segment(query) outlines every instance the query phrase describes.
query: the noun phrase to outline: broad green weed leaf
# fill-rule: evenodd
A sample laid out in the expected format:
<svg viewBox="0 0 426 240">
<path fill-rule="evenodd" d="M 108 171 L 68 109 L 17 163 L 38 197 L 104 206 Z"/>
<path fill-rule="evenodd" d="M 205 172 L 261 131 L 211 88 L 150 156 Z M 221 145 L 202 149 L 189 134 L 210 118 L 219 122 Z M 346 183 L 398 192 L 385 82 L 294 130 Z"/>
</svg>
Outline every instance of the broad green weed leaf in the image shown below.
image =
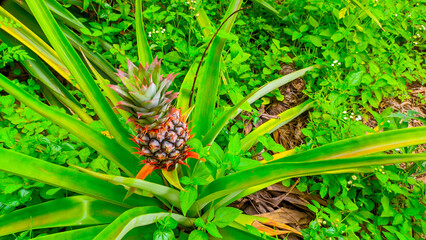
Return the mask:
<svg viewBox="0 0 426 240">
<path fill-rule="evenodd" d="M 7 107 L 11 107 L 15 101 L 15 99 L 12 95 L 9 95 L 5 96 L 1 96 L 0 99 L 0 104 L 3 105 L 1 106 L 5 108 Z"/>
<path fill-rule="evenodd" d="M 48 190 L 47 189 L 46 194 L 51 196 L 56 194 L 57 192 L 61 190 L 61 188 L 53 188 Z"/>
<path fill-rule="evenodd" d="M 101 157 L 98 157 L 91 162 L 90 166 L 94 171 L 99 170 L 97 169 L 104 171 L 102 172 L 108 173 L 108 161 L 105 159 Z"/>
<path fill-rule="evenodd" d="M 4 143 L 7 147 L 12 148 L 15 144 L 15 137 L 18 133 L 18 129 L 17 131 L 16 129 L 9 127 L 1 129 L 0 130 L 0 142 L 4 142 Z"/>
<path fill-rule="evenodd" d="M 154 235 L 153 239 L 156 240 L 172 240 L 176 239 L 174 234 L 172 230 L 170 229 L 166 229 L 162 230 L 159 230 L 155 231 L 153 235 Z"/>
<path fill-rule="evenodd" d="M 206 224 L 206 229 L 210 235 L 212 235 L 214 237 L 218 238 L 222 238 L 222 237 L 218 230 L 216 225 L 213 223 L 211 222 Z"/>
<path fill-rule="evenodd" d="M 315 213 L 318 213 L 318 208 L 313 205 L 307 204 L 306 207 L 307 205 L 308 209 Z"/>
<path fill-rule="evenodd" d="M 341 200 L 337 200 L 334 202 L 334 206 L 338 208 L 339 209 L 344 210 L 345 208 L 345 207 L 342 201 Z"/>
<path fill-rule="evenodd" d="M 360 71 L 352 73 L 347 77 L 348 84 L 351 86 L 358 86 L 361 82 L 363 74 L 364 76 L 364 71 Z"/>
<path fill-rule="evenodd" d="M 312 35 L 311 36 L 310 34 L 309 39 L 316 47 L 321 47 L 322 45 L 322 41 L 320 37 Z"/>
<path fill-rule="evenodd" d="M 205 223 L 202 218 L 198 218 L 194 221 L 194 225 L 197 227 L 201 228 L 205 228 Z"/>
<path fill-rule="evenodd" d="M 239 154 L 241 150 L 241 142 L 240 138 L 238 134 L 236 134 L 230 137 L 230 141 L 228 145 L 228 152 L 235 155 Z"/>
<path fill-rule="evenodd" d="M 189 209 L 197 199 L 197 191 L 194 187 L 190 186 L 186 186 L 180 193 L 181 208 L 182 208 L 183 215 L 187 215 L 186 214 Z"/>
<path fill-rule="evenodd" d="M 381 199 L 381 205 L 383 209 L 383 210 L 380 216 L 383 217 L 391 217 L 395 215 L 395 210 L 390 206 L 390 202 L 388 197 L 385 195 L 383 195 Z"/>
<path fill-rule="evenodd" d="M 339 32 L 335 32 L 331 37 L 331 39 L 335 42 L 337 42 L 343 39 L 344 37 L 344 35 L 343 34 Z"/>
<path fill-rule="evenodd" d="M 182 59 L 178 53 L 179 52 L 174 51 L 172 52 L 168 52 L 170 53 L 165 54 L 164 59 L 170 62 L 177 63 L 181 61 Z"/>
<path fill-rule="evenodd" d="M 311 15 L 308 20 L 308 21 L 311 25 L 312 26 L 315 28 L 317 28 L 319 25 L 318 21 L 316 21 Z"/>
<path fill-rule="evenodd" d="M 88 158 L 90 156 L 90 152 L 89 148 L 85 147 L 87 148 L 82 149 L 79 153 L 79 156 L 82 162 L 85 162 Z"/>
<path fill-rule="evenodd" d="M 209 222 L 213 220 L 215 211 L 214 212 L 214 208 L 211 208 L 209 212 L 208 218 L 207 221 L 209 221 Z"/>
<path fill-rule="evenodd" d="M 242 212 L 241 210 L 235 208 L 227 207 L 222 207 L 224 208 L 219 208 L 216 212 L 215 217 L 213 221 L 218 227 L 222 228 L 227 226 L 235 220 Z"/>
<path fill-rule="evenodd" d="M 24 185 L 22 184 L 9 184 L 11 185 L 7 185 L 6 188 L 5 188 L 3 193 L 6 194 L 10 194 L 16 191 L 22 187 Z"/>
<path fill-rule="evenodd" d="M 207 233 L 204 232 L 199 230 L 195 230 L 191 232 L 188 238 L 188 240 L 208 240 L 208 236 Z"/>
<path fill-rule="evenodd" d="M 345 197 L 344 199 L 343 197 L 343 201 L 346 207 L 346 209 L 348 209 L 350 211 L 354 211 L 358 210 L 358 206 L 353 202 L 352 201 L 349 197 Z"/>
<path fill-rule="evenodd" d="M 163 219 L 159 221 L 163 226 L 170 229 L 174 229 L 178 226 L 178 222 L 170 216 L 168 216 Z"/>
</svg>

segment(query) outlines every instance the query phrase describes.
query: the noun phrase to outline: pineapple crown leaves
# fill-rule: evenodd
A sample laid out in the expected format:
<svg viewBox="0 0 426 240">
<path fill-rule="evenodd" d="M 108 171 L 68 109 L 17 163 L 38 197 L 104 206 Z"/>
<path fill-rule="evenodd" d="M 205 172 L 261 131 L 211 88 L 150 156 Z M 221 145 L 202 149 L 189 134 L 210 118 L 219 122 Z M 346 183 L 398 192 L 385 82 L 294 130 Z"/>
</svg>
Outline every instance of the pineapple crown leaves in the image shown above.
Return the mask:
<svg viewBox="0 0 426 240">
<path fill-rule="evenodd" d="M 177 74 L 169 74 L 164 79 L 161 70 L 161 61 L 156 57 L 149 66 L 148 62 L 144 68 L 140 63 L 138 67 L 129 60 L 127 60 L 128 64 L 128 74 L 118 69 L 116 74 L 121 80 L 124 86 L 116 85 L 110 85 L 109 87 L 115 91 L 123 100 L 117 103 L 116 108 L 118 108 L 131 113 L 133 115 L 127 120 L 134 122 L 139 125 L 146 125 L 151 129 L 166 121 L 168 117 L 167 113 L 171 107 L 171 103 L 179 94 L 172 91 L 167 91 Z"/>
</svg>

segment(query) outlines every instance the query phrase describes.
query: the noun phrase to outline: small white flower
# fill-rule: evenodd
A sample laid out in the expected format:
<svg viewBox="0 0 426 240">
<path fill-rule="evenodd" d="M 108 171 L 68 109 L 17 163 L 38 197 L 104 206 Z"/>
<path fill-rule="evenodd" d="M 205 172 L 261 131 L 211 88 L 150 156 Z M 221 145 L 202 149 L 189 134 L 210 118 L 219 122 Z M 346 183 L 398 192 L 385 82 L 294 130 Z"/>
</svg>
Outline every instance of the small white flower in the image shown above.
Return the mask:
<svg viewBox="0 0 426 240">
<path fill-rule="evenodd" d="M 411 17 L 411 14 L 409 14 L 408 17 Z"/>
<path fill-rule="evenodd" d="M 396 17 L 397 17 L 397 14 L 393 15 Z"/>
<path fill-rule="evenodd" d="M 151 32 L 148 32 L 149 35 L 151 35 Z"/>
<path fill-rule="evenodd" d="M 199 13 L 198 13 L 194 16 L 198 17 L 199 15 Z"/>
<path fill-rule="evenodd" d="M 386 121 L 389 123 L 392 121 L 388 120 Z"/>
<path fill-rule="evenodd" d="M 352 179 L 355 180 L 357 180 L 357 176 L 356 175 L 352 175 Z"/>
<path fill-rule="evenodd" d="M 347 117 L 342 118 L 345 120 L 347 120 Z"/>
<path fill-rule="evenodd" d="M 400 152 L 402 151 L 398 148 L 396 148 L 395 151 Z"/>
<path fill-rule="evenodd" d="M 347 183 L 349 184 L 347 185 L 351 185 L 353 183 L 350 179 Z"/>
<path fill-rule="evenodd" d="M 330 65 L 333 67 L 334 65 L 334 63 Z"/>
<path fill-rule="evenodd" d="M 343 111 L 343 114 L 346 114 L 347 112 L 348 111 Z"/>
<path fill-rule="evenodd" d="M 417 34 L 417 37 L 420 38 L 422 36 L 419 34 Z"/>
<path fill-rule="evenodd" d="M 338 65 L 341 65 L 341 62 L 339 62 Z"/>
<path fill-rule="evenodd" d="M 353 111 L 351 114 L 352 115 L 354 115 Z"/>
<path fill-rule="evenodd" d="M 337 63 L 338 61 L 339 60 L 334 60 L 333 63 Z"/>
<path fill-rule="evenodd" d="M 417 45 L 417 42 L 414 42 L 414 45 Z"/>
</svg>

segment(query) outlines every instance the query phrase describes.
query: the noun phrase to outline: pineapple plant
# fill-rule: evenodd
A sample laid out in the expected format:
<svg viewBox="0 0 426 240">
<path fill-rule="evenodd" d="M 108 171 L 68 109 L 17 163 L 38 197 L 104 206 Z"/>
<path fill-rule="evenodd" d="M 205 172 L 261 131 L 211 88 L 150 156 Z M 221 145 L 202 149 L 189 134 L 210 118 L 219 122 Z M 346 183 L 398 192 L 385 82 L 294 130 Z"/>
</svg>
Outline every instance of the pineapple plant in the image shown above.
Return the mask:
<svg viewBox="0 0 426 240">
<path fill-rule="evenodd" d="M 116 108 L 129 112 L 131 115 L 127 121 L 135 124 L 136 134 L 132 139 L 137 145 L 135 153 L 145 158 L 142 162 L 144 165 L 135 178 L 143 179 L 153 171 L 159 169 L 170 171 L 175 169 L 177 164 L 186 164 L 184 161 L 189 157 L 198 158 L 197 153 L 189 151 L 192 149 L 185 143 L 192 137 L 186 121 L 186 116 L 182 114 L 180 109 L 174 108 L 171 103 L 179 94 L 172 91 L 168 91 L 168 89 L 175 78 L 178 74 L 170 74 L 165 77 L 161 74 L 161 60 L 155 58 L 149 66 L 148 62 L 144 68 L 141 64 L 137 67 L 128 59 L 128 74 L 118 69 L 116 74 L 121 80 L 124 86 L 114 85 L 109 85 L 123 100 L 116 103 Z"/>
</svg>

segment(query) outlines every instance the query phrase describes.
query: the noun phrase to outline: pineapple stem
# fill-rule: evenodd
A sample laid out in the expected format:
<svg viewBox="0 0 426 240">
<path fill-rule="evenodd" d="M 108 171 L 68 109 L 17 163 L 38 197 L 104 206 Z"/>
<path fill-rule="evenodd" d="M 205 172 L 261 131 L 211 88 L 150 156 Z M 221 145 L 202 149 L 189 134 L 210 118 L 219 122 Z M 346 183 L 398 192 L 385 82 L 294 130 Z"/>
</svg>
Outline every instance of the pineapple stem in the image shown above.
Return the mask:
<svg viewBox="0 0 426 240">
<path fill-rule="evenodd" d="M 190 96 L 189 103 L 188 107 L 190 108 L 194 91 L 194 89 L 197 78 L 201 65 L 206 54 L 211 44 L 222 27 L 232 16 L 240 11 L 245 10 L 250 8 L 250 6 L 242 8 L 241 8 L 235 11 L 228 16 L 222 23 L 214 34 L 212 38 L 210 40 L 202 56 L 199 64 L 197 68 L 197 70 L 195 74 L 193 83 Z"/>
</svg>

